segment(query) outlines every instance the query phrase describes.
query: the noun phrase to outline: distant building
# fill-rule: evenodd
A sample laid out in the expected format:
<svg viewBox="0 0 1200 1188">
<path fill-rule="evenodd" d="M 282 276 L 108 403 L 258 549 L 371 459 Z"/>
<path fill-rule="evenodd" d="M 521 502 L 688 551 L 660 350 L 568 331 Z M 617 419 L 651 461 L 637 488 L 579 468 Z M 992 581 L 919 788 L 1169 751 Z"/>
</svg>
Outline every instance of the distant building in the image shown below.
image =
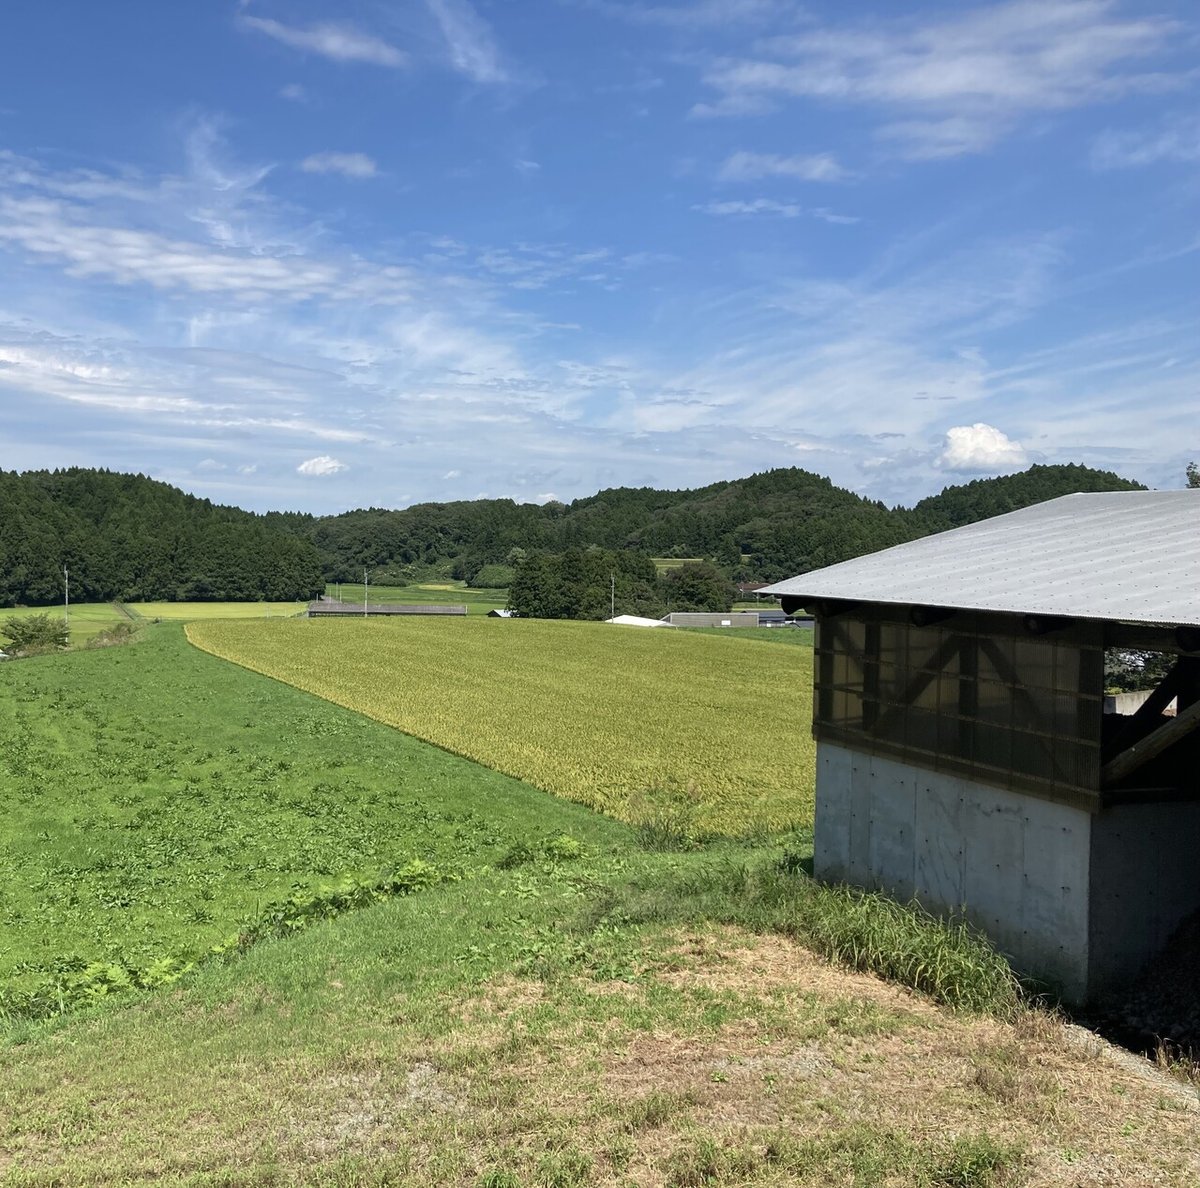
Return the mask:
<svg viewBox="0 0 1200 1188">
<path fill-rule="evenodd" d="M 487 617 L 503 618 L 505 619 L 519 617 L 517 612 L 512 610 L 499 608 L 489 611 Z"/>
<path fill-rule="evenodd" d="M 306 613 L 308 617 L 347 617 L 416 615 L 459 616 L 467 614 L 467 608 L 463 606 L 429 605 L 416 604 L 411 605 L 371 604 L 339 602 L 327 598 L 309 603 Z"/>
<path fill-rule="evenodd" d="M 722 613 L 708 612 L 672 612 L 665 617 L 664 621 L 674 626 L 685 627 L 733 627 L 738 628 L 755 627 L 759 626 L 759 612 L 731 611 Z"/>
<path fill-rule="evenodd" d="M 816 615 L 814 729 L 817 744 L 815 870 L 818 877 L 880 889 L 938 911 L 965 910 L 1022 971 L 1055 981 L 1070 1000 L 1084 1001 L 1123 987 L 1161 950 L 1182 920 L 1200 908 L 1200 730 L 1200 490 L 1071 495 L 786 580 L 769 587 L 788 611 L 807 606 Z M 1109 648 L 1169 653 L 1170 673 L 1133 713 L 1103 713 L 1105 653 Z"/>
</svg>

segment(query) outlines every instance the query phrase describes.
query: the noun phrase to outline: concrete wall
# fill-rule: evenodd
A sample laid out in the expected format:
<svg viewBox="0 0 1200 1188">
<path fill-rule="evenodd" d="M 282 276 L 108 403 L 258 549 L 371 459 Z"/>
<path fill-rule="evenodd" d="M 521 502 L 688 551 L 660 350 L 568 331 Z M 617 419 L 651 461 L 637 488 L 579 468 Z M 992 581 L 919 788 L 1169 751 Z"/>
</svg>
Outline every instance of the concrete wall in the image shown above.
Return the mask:
<svg viewBox="0 0 1200 1188">
<path fill-rule="evenodd" d="M 1095 819 L 1092 832 L 1091 859 L 1092 890 L 1089 932 L 1091 992 L 1101 994 L 1130 980 L 1147 961 L 1159 953 L 1183 918 L 1200 909 L 1200 870 L 1196 842 L 1200 835 L 1200 804 L 1193 803 L 1123 804 L 1104 809 Z"/>
<path fill-rule="evenodd" d="M 714 612 L 672 612 L 666 616 L 666 621 L 676 626 L 697 627 L 757 627 L 759 623 L 758 611 L 731 611 L 722 613 Z"/>
<path fill-rule="evenodd" d="M 1081 1001 L 1088 992 L 1089 890 L 1092 820 L 1088 812 L 826 743 L 818 743 L 814 869 L 818 877 L 886 891 L 901 899 L 916 898 L 931 911 L 944 912 L 964 908 L 969 919 L 988 933 L 1019 970 L 1056 982 L 1068 998 Z"/>
</svg>

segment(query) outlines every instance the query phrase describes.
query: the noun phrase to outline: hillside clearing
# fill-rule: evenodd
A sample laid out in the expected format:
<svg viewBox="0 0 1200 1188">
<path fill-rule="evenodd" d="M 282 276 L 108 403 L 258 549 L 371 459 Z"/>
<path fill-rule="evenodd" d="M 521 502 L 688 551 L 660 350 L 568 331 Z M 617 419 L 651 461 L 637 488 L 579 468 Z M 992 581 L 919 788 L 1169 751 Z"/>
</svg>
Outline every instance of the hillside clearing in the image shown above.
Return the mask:
<svg viewBox="0 0 1200 1188">
<path fill-rule="evenodd" d="M 205 650 L 323 697 L 556 794 L 630 822 L 665 812 L 697 830 L 734 834 L 811 824 L 815 754 L 810 733 L 812 652 L 803 648 L 764 648 L 693 633 L 627 630 L 596 623 L 480 620 L 284 621 L 256 623 L 193 623 L 187 638 Z"/>
</svg>

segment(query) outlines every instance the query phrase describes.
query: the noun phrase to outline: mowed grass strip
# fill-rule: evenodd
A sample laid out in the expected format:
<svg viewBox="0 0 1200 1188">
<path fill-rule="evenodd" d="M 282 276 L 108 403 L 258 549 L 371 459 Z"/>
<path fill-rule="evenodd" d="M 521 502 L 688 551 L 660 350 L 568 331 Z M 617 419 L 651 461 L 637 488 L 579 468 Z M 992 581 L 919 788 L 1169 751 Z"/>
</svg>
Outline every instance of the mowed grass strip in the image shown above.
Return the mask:
<svg viewBox="0 0 1200 1188">
<path fill-rule="evenodd" d="M 198 647 L 352 709 L 555 794 L 636 824 L 655 812 L 686 814 L 699 830 L 734 835 L 808 825 L 813 817 L 814 749 L 810 733 L 812 652 L 803 648 L 763 648 L 747 642 L 665 630 L 639 630 L 589 623 L 512 620 L 366 619 L 359 621 L 196 622 L 188 627 L 188 637 Z"/>
</svg>

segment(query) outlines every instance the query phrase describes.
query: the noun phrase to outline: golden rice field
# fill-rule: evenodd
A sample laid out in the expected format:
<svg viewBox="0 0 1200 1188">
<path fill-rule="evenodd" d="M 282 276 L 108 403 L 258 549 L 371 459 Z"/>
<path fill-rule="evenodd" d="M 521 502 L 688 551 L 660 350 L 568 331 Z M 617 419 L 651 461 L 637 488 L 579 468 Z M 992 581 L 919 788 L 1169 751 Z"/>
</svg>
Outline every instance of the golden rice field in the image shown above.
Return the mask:
<svg viewBox="0 0 1200 1188">
<path fill-rule="evenodd" d="M 812 823 L 814 748 L 810 733 L 812 652 L 804 647 L 773 647 L 746 640 L 588 623 L 514 620 L 416 619 L 196 621 L 185 628 L 193 645 L 322 697 L 549 791 L 625 820 L 637 821 L 665 805 L 694 813 L 698 828 L 737 835 L 756 827 L 779 829 Z"/>
</svg>

